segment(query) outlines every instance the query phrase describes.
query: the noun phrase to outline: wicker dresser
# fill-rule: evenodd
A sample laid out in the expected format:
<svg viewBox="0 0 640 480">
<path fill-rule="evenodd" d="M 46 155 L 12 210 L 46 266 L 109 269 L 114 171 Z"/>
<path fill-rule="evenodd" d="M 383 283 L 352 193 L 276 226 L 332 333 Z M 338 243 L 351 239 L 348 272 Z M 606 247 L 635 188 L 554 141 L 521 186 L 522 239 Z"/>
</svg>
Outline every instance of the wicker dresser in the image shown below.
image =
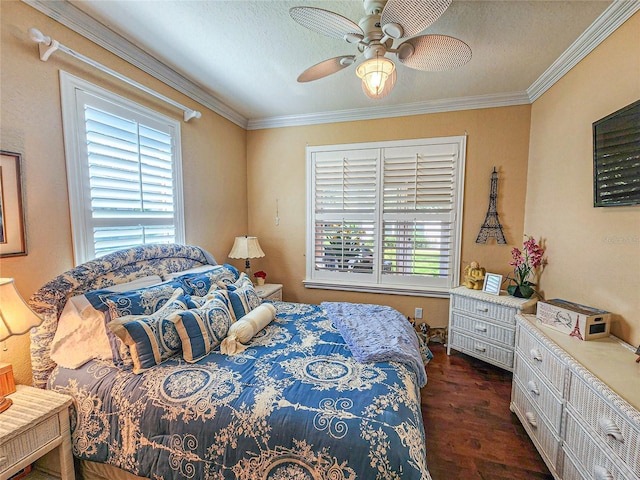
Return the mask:
<svg viewBox="0 0 640 480">
<path fill-rule="evenodd" d="M 498 366 L 512 372 L 513 366 L 515 331 L 515 314 L 535 312 L 536 299 L 523 299 L 510 296 L 504 292 L 499 295 L 493 295 L 461 286 L 450 290 L 450 304 L 449 327 L 447 353 L 454 349 Z"/>
<path fill-rule="evenodd" d="M 640 364 L 635 363 L 634 349 L 613 336 L 584 342 L 537 323 L 534 315 L 517 315 L 516 351 L 512 391 L 511 408 L 521 421 L 555 478 L 567 480 L 640 480 Z"/>
<path fill-rule="evenodd" d="M 75 480 L 72 452 L 68 409 L 72 402 L 72 398 L 52 391 L 39 389 L 18 384 L 16 392 L 8 396 L 13 402 L 9 409 L 0 414 L 0 479 L 6 479 L 54 449 L 58 450 L 63 480 Z"/>
</svg>

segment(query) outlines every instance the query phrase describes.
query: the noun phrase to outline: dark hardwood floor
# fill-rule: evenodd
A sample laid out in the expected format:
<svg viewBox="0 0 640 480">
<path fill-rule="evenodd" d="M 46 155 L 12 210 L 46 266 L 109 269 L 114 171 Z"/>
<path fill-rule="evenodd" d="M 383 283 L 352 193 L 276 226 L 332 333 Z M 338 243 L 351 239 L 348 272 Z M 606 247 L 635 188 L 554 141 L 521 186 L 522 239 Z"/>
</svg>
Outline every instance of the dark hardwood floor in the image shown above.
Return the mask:
<svg viewBox="0 0 640 480">
<path fill-rule="evenodd" d="M 438 344 L 428 344 L 435 357 L 427 366 L 428 383 L 421 391 L 422 411 L 426 434 L 428 468 L 434 480 L 553 480 L 552 476 L 516 416 L 509 409 L 512 374 L 499 368 L 453 350 L 451 356 L 447 356 L 445 346 Z"/>
</svg>

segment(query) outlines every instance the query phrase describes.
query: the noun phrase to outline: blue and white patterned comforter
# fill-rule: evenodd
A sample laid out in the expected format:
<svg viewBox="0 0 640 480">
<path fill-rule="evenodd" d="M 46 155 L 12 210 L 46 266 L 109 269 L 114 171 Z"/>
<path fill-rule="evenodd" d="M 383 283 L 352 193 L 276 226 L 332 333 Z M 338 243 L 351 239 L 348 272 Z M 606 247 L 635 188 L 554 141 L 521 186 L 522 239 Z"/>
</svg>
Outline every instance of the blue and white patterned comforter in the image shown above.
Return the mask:
<svg viewBox="0 0 640 480">
<path fill-rule="evenodd" d="M 253 338 L 247 350 L 235 356 L 223 356 L 217 349 L 197 363 L 189 364 L 177 356 L 139 375 L 93 360 L 76 371 L 57 367 L 49 381 L 49 387 L 74 396 L 77 410 L 72 420 L 74 454 L 82 459 L 109 463 L 141 476 L 159 479 L 365 479 L 430 479 L 426 463 L 425 440 L 416 375 L 406 364 L 397 362 L 363 363 L 356 361 L 335 326 L 320 306 L 275 302 L 277 318 Z"/>
</svg>

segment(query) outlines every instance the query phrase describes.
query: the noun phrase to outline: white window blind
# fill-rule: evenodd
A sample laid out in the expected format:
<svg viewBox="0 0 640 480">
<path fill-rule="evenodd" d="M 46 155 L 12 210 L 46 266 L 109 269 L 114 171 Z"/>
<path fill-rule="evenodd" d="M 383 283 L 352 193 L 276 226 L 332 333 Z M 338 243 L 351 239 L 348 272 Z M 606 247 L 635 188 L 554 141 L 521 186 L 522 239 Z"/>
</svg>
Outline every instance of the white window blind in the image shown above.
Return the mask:
<svg viewBox="0 0 640 480">
<path fill-rule="evenodd" d="M 307 277 L 305 284 L 310 287 L 333 288 L 368 291 L 385 291 L 389 293 L 443 294 L 458 283 L 463 174 L 466 137 L 351 145 L 347 146 L 308 147 L 309 218 Z"/>
<path fill-rule="evenodd" d="M 78 263 L 124 248 L 145 243 L 182 243 L 184 239 L 180 161 L 180 123 L 65 74 L 63 84 L 63 103 L 70 198 L 76 259 Z"/>
</svg>

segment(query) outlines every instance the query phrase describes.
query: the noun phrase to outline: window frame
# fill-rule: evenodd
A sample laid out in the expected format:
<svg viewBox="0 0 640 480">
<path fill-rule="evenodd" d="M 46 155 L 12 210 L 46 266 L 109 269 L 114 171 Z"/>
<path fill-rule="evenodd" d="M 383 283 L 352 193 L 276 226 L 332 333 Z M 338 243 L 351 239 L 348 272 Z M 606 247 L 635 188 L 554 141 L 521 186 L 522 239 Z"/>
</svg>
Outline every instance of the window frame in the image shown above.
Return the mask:
<svg viewBox="0 0 640 480">
<path fill-rule="evenodd" d="M 459 285 L 462 242 L 462 229 L 466 151 L 466 135 L 457 136 L 332 145 L 306 146 L 306 183 L 307 187 L 306 234 L 305 248 L 306 256 L 306 275 L 303 285 L 309 288 L 417 296 L 448 297 L 450 289 Z M 402 278 L 394 278 L 392 274 L 386 276 L 390 281 L 385 282 L 381 271 L 383 255 L 382 249 L 383 219 L 384 213 L 382 192 L 384 187 L 383 176 L 384 165 L 383 156 L 384 149 L 429 147 L 443 144 L 456 146 L 455 170 L 452 187 L 451 235 L 452 241 L 450 253 L 453 257 L 446 281 L 442 282 L 438 285 L 420 285 L 419 277 L 408 276 L 413 280 Z M 364 281 L 372 277 L 357 273 L 327 272 L 318 273 L 316 268 L 315 247 L 316 220 L 315 205 L 315 159 L 317 155 L 335 152 L 377 150 L 376 163 L 377 174 L 376 181 L 376 209 L 373 215 L 375 224 L 374 231 L 376 256 L 373 268 L 373 281 Z M 441 214 L 433 213 L 434 217 Z"/>
<path fill-rule="evenodd" d="M 60 87 L 68 190 L 75 264 L 80 264 L 95 258 L 94 238 L 91 208 L 91 198 L 84 112 L 84 104 L 106 106 L 113 108 L 108 112 L 121 116 L 125 114 L 148 127 L 171 133 L 172 150 L 173 198 L 174 203 L 173 224 L 175 231 L 174 243 L 185 243 L 184 206 L 182 173 L 181 122 L 168 117 L 130 100 L 61 70 L 60 75 Z M 94 98 L 94 103 L 82 99 L 86 98 Z"/>
</svg>

